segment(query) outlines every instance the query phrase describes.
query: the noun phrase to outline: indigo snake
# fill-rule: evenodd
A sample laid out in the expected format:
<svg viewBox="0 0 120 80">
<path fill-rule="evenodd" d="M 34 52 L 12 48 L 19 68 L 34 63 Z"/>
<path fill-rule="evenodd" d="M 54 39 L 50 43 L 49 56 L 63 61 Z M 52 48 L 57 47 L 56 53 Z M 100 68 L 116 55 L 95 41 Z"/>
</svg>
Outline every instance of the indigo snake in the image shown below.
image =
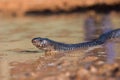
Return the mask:
<svg viewBox="0 0 120 80">
<path fill-rule="evenodd" d="M 91 41 L 80 43 L 72 44 L 68 44 L 60 42 L 59 42 L 46 38 L 37 37 L 32 39 L 32 41 L 33 45 L 34 45 L 38 48 L 45 51 L 53 51 L 51 50 L 58 51 L 69 51 L 78 49 L 91 47 L 94 46 L 101 45 L 105 43 L 106 43 L 106 41 L 117 38 L 119 39 L 120 37 L 120 29 L 114 29 L 116 30 L 112 30 L 108 32 L 106 32 L 101 35 L 96 39 Z"/>
</svg>

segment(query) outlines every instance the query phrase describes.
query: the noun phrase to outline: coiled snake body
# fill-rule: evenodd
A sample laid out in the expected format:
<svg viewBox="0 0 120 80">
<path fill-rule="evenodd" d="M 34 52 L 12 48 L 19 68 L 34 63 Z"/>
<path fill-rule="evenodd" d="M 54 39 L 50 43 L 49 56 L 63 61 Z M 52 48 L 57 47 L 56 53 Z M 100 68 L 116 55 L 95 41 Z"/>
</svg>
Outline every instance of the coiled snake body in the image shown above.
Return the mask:
<svg viewBox="0 0 120 80">
<path fill-rule="evenodd" d="M 47 52 L 48 51 L 53 51 L 51 50 L 58 51 L 68 51 L 78 49 L 90 47 L 104 44 L 105 42 L 111 39 L 120 38 L 120 29 L 117 29 L 104 33 L 102 35 L 101 34 L 99 38 L 92 41 L 84 42 L 83 43 L 69 44 L 59 42 L 51 40 L 52 39 L 37 37 L 38 38 L 33 38 L 32 41 L 33 45 L 34 45 L 38 48 Z"/>
</svg>

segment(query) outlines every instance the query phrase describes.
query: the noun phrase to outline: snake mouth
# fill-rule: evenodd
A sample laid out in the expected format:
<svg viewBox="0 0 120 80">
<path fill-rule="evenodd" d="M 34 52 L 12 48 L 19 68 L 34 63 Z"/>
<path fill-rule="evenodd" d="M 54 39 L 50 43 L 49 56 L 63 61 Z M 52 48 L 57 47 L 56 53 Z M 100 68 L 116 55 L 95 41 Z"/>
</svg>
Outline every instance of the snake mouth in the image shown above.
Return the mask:
<svg viewBox="0 0 120 80">
<path fill-rule="evenodd" d="M 40 49 L 44 46 L 40 43 L 42 42 L 37 39 L 33 39 L 32 42 L 32 44 L 38 48 L 40 48 Z"/>
</svg>

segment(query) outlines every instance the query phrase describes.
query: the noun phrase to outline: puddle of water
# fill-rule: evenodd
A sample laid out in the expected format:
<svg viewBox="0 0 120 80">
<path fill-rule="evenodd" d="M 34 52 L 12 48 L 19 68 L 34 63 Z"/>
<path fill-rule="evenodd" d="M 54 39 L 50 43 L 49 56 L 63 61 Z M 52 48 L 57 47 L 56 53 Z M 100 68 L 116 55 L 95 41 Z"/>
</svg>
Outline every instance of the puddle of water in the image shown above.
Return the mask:
<svg viewBox="0 0 120 80">
<path fill-rule="evenodd" d="M 1 43 L 0 49 L 1 53 L 0 54 L 0 76 L 2 80 L 8 80 L 11 78 L 10 69 L 11 66 L 8 64 L 11 62 L 23 62 L 29 60 L 33 60 L 33 61 L 39 58 L 43 53 L 43 51 L 39 50 L 32 45 L 31 40 L 32 38 L 37 37 L 47 37 L 54 40 L 62 42 L 71 43 L 75 43 L 84 41 L 85 37 L 84 36 L 85 32 L 84 29 L 84 25 L 85 15 L 83 14 L 72 14 L 70 15 L 64 15 L 54 16 L 44 17 L 32 18 L 14 19 L 0 19 L 0 45 Z M 112 21 L 114 24 L 115 25 L 114 28 L 119 28 L 120 22 L 120 17 L 111 16 L 112 20 Z M 120 57 L 119 51 L 118 47 L 115 49 L 118 57 Z M 120 46 L 120 45 L 116 44 L 119 46 Z"/>
</svg>

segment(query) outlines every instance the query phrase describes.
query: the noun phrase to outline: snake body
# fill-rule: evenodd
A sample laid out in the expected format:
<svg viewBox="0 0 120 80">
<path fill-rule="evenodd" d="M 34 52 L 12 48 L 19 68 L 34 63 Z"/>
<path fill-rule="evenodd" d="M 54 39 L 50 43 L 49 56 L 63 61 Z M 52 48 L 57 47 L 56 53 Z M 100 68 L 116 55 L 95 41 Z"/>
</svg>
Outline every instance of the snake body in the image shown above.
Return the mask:
<svg viewBox="0 0 120 80">
<path fill-rule="evenodd" d="M 91 41 L 80 43 L 72 44 L 68 44 L 60 42 L 55 41 L 47 38 L 40 38 L 42 37 L 33 38 L 32 41 L 33 45 L 34 45 L 38 48 L 45 51 L 49 51 L 53 50 L 58 51 L 68 51 L 77 49 L 86 48 L 90 47 L 104 44 L 105 42 L 111 39 L 120 38 L 120 29 L 116 29 L 108 32 L 106 32 L 101 35 L 99 35 L 101 36 L 96 39 Z"/>
</svg>

